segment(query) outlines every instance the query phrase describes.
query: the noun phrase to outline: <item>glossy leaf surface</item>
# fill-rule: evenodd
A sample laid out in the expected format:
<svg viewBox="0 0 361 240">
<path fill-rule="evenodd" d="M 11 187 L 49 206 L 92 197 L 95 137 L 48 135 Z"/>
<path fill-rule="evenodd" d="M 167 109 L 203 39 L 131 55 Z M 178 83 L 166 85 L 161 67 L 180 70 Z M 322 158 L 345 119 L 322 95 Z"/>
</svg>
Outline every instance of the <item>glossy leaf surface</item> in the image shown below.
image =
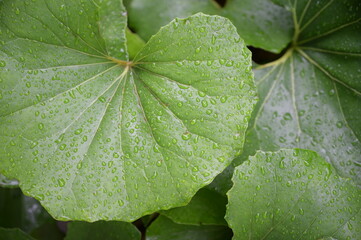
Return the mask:
<svg viewBox="0 0 361 240">
<path fill-rule="evenodd" d="M 241 165 L 236 168 L 233 178 L 234 185 L 228 193 L 229 203 L 227 207 L 226 219 L 235 234 L 233 240 L 246 239 L 318 239 L 329 237 L 337 239 L 360 239 L 361 235 L 361 190 L 354 185 L 350 179 L 340 178 L 336 173 L 334 168 L 313 151 L 296 149 L 292 150 L 281 150 L 277 152 L 259 152 Z"/>
<path fill-rule="evenodd" d="M 193 239 L 202 240 L 230 240 L 232 237 L 232 231 L 228 227 L 224 226 L 211 225 L 205 226 L 196 226 L 192 225 L 176 224 L 166 217 L 160 215 L 151 225 L 147 230 L 146 235 L 146 240 L 170 240 L 168 239 L 177 240 L 195 240 Z"/>
<path fill-rule="evenodd" d="M 275 151 L 281 148 L 292 148 L 297 147 L 316 151 L 336 168 L 337 172 L 342 176 L 352 178 L 358 186 L 361 182 L 361 133 L 361 114 L 359 106 L 361 105 L 361 46 L 358 41 L 361 37 L 361 1 L 276 1 L 292 12 L 295 28 L 293 40 L 293 44 L 282 58 L 268 64 L 255 67 L 255 79 L 260 99 L 253 114 L 247 134 L 245 145 L 245 152 L 224 172 L 216 178 L 211 187 L 224 194 L 232 185 L 230 180 L 234 168 L 256 152 L 256 150 Z"/>
<path fill-rule="evenodd" d="M 353 178 L 357 184 L 361 184 L 361 142 L 361 114 L 360 110 L 361 100 L 361 46 L 359 42 L 361 35 L 361 1 L 292 1 L 292 5 L 286 7 L 291 8 L 295 20 L 294 46 L 279 60 L 263 67 L 255 71 L 259 94 L 261 99 L 256 110 L 250 127 L 249 140 L 250 148 L 272 151 L 282 148 L 299 147 L 316 151 L 334 166 L 341 176 Z"/>
<path fill-rule="evenodd" d="M 92 223 L 80 222 L 72 222 L 68 224 L 68 231 L 65 240 L 90 240 L 88 239 L 97 240 L 109 239 L 116 240 L 141 240 L 141 234 L 133 224 L 124 222 L 113 222 L 109 221 L 109 222 L 100 221 Z"/>
<path fill-rule="evenodd" d="M 256 101 L 251 65 L 250 54 L 232 24 L 224 18 L 207 16 L 201 14 L 182 20 L 176 20 L 163 28 L 145 45 L 132 62 L 128 62 L 125 39 L 126 15 L 120 1 L 49 1 L 1 1 L 0 21 L 2 97 L 0 107 L 0 144 L 1 170 L 6 176 L 19 179 L 23 192 L 37 198 L 55 218 L 64 220 L 73 219 L 91 221 L 102 219 L 131 221 L 152 212 L 186 204 L 196 192 L 221 172 L 242 149 L 245 131 L 251 112 Z"/>
</svg>

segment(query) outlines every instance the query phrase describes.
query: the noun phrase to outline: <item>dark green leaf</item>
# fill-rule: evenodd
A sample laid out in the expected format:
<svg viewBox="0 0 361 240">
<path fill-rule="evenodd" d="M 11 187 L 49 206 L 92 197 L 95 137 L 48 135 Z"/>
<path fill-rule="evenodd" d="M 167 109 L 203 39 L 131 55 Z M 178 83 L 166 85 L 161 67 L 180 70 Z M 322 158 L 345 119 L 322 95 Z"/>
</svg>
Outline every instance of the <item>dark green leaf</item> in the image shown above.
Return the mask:
<svg viewBox="0 0 361 240">
<path fill-rule="evenodd" d="M 245 131 L 256 100 L 250 54 L 232 24 L 222 17 L 212 17 L 200 14 L 186 19 L 173 21 L 154 36 L 138 54 L 132 62 L 128 62 L 125 43 L 126 15 L 120 1 L 113 0 L 101 1 L 6 1 L 1 2 L 0 23 L 1 59 L 0 75 L 2 82 L 0 105 L 0 156 L 0 170 L 8 177 L 19 179 L 24 192 L 40 200 L 55 218 L 63 220 L 73 219 L 91 221 L 102 219 L 132 221 L 145 214 L 186 204 L 199 189 L 207 184 L 230 163 L 232 159 L 242 151 Z"/>
<path fill-rule="evenodd" d="M 201 12 L 209 14 L 213 14 L 217 12 L 218 8 L 217 4 L 212 0 L 184 0 L 180 1 L 174 0 L 131 0 L 126 2 L 126 7 L 128 11 L 129 19 L 129 24 L 132 29 L 143 39 L 147 40 L 153 35 L 158 32 L 161 27 L 168 23 L 175 18 L 179 17 L 187 17 L 196 13 Z"/>
<path fill-rule="evenodd" d="M 291 13 L 282 7 L 276 5 L 269 0 L 228 0 L 223 10 L 219 13 L 222 15 L 230 19 L 237 28 L 239 34 L 243 37 L 247 44 L 274 52 L 280 52 L 292 41 L 292 31 L 293 29 Z"/>
<path fill-rule="evenodd" d="M 232 237 L 232 231 L 228 227 L 224 226 L 216 226 L 218 225 L 210 226 L 199 226 L 189 225 L 177 224 L 173 222 L 169 219 L 163 216 L 159 216 L 151 225 L 147 230 L 146 235 L 146 240 L 170 240 L 168 239 L 177 240 L 230 240 Z"/>
<path fill-rule="evenodd" d="M 32 198 L 27 196 L 23 195 L 20 189 L 8 189 L 0 188 L 0 226 L 7 228 L 19 228 L 24 231 L 29 233 L 40 226 L 49 221 L 52 221 L 52 219 L 39 202 Z"/>
<path fill-rule="evenodd" d="M 141 234 L 133 224 L 124 222 L 108 222 L 100 221 L 92 223 L 80 222 L 72 222 L 68 224 L 68 231 L 65 240 L 102 240 L 106 239 L 117 240 L 141 240 Z"/>
<path fill-rule="evenodd" d="M 340 178 L 336 173 L 334 168 L 313 151 L 297 149 L 293 150 L 281 150 L 275 153 L 269 152 L 259 152 L 241 165 L 236 168 L 233 177 L 234 186 L 228 193 L 229 201 L 226 218 L 235 235 L 234 240 L 243 239 L 318 239 L 326 237 L 333 237 L 337 239 L 361 239 L 361 191 L 348 179 Z"/>
<path fill-rule="evenodd" d="M 0 239 L 5 240 L 33 240 L 35 239 L 25 233 L 19 229 L 8 229 L 0 227 Z"/>
<path fill-rule="evenodd" d="M 227 225 L 224 219 L 226 208 L 227 200 L 225 197 L 214 191 L 204 188 L 199 190 L 195 196 L 192 199 L 189 204 L 183 207 L 174 208 L 166 211 L 162 211 L 161 214 L 169 218 L 176 223 L 194 225 Z"/>
<path fill-rule="evenodd" d="M 256 68 L 255 77 L 260 99 L 250 123 L 248 134 L 244 149 L 248 151 L 235 161 L 239 163 L 259 149 L 267 151 L 273 151 L 283 148 L 291 148 L 296 147 L 313 150 L 317 152 L 336 168 L 338 174 L 344 177 L 351 177 L 359 186 L 361 182 L 361 107 L 361 47 L 360 43 L 361 35 L 361 2 L 357 0 L 335 1 L 291 1 L 291 5 L 285 0 L 286 7 L 291 10 L 295 23 L 294 42 L 285 55 L 276 61 Z M 230 185 L 226 182 L 232 171 L 228 171 L 215 185 L 219 190 Z"/>
</svg>

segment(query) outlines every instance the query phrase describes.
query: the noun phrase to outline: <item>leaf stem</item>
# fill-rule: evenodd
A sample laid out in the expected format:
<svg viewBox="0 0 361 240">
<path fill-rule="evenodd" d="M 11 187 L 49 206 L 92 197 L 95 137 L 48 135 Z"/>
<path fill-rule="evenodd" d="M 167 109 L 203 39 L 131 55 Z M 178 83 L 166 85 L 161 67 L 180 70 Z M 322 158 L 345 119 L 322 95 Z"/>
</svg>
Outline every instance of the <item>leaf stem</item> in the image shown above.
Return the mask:
<svg viewBox="0 0 361 240">
<path fill-rule="evenodd" d="M 125 61 L 121 60 L 111 57 L 107 56 L 109 57 L 106 58 L 117 64 L 123 66 L 130 67 L 134 65 L 135 64 L 131 61 Z"/>
<path fill-rule="evenodd" d="M 288 49 L 286 53 L 280 58 L 272 62 L 266 63 L 268 64 L 261 65 L 255 68 L 256 70 L 261 69 L 276 65 L 280 64 L 284 62 L 291 56 L 293 52 L 293 48 L 289 48 L 291 49 Z"/>
</svg>

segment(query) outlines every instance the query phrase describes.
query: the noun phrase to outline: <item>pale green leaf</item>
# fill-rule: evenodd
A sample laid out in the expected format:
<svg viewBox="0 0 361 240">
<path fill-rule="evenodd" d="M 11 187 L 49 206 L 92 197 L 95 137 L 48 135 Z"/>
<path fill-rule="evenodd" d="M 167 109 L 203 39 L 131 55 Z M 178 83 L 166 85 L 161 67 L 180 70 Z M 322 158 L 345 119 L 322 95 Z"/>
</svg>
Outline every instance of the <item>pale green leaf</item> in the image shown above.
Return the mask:
<svg viewBox="0 0 361 240">
<path fill-rule="evenodd" d="M 333 237 L 337 239 L 361 239 L 361 233 L 361 191 L 348 179 L 340 178 L 336 173 L 334 168 L 313 151 L 296 149 L 292 150 L 281 150 L 277 152 L 259 152 L 241 165 L 236 168 L 233 177 L 234 186 L 228 193 L 229 203 L 227 207 L 226 219 L 235 234 L 233 240 L 246 239 L 319 239 L 327 237 Z"/>
<path fill-rule="evenodd" d="M 114 222 L 110 221 L 108 222 L 100 221 L 92 223 L 80 222 L 69 222 L 68 227 L 67 234 L 65 240 L 102 240 L 106 239 L 117 240 L 141 240 L 141 234 L 133 224 L 124 222 Z"/>
<path fill-rule="evenodd" d="M 200 14 L 183 20 L 176 20 L 160 30 L 144 47 L 132 62 L 128 61 L 125 43 L 126 15 L 118 1 L 34 1 L 8 1 L 1 1 L 0 23 L 1 57 L 0 75 L 2 80 L 0 107 L 0 143 L 3 147 L 0 151 L 0 170 L 8 177 L 19 179 L 24 192 L 40 200 L 42 204 L 55 218 L 65 220 L 71 219 L 93 221 L 101 219 L 131 221 L 149 213 L 186 204 L 199 189 L 207 184 L 230 163 L 233 158 L 242 151 L 245 131 L 256 100 L 251 66 L 250 53 L 230 22 L 222 17 L 212 17 Z"/>
</svg>

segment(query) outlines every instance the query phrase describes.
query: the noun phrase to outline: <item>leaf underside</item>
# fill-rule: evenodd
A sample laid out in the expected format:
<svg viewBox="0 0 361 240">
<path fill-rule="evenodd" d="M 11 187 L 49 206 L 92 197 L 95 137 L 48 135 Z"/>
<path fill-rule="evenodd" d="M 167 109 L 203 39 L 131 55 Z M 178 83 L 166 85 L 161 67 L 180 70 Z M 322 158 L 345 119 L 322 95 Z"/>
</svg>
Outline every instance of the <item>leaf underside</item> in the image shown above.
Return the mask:
<svg viewBox="0 0 361 240">
<path fill-rule="evenodd" d="M 19 179 L 23 192 L 38 199 L 55 218 L 65 220 L 72 219 L 94 221 L 101 219 L 130 221 L 152 212 L 186 204 L 199 188 L 212 181 L 242 149 L 249 117 L 256 101 L 251 65 L 250 54 L 231 23 L 227 19 L 199 14 L 183 20 L 176 20 L 160 30 L 135 57 L 133 61 L 129 63 L 125 40 L 126 14 L 120 1 L 4 1 L 0 2 L 0 81 L 0 144 L 1 172 L 8 177 Z"/>
</svg>

